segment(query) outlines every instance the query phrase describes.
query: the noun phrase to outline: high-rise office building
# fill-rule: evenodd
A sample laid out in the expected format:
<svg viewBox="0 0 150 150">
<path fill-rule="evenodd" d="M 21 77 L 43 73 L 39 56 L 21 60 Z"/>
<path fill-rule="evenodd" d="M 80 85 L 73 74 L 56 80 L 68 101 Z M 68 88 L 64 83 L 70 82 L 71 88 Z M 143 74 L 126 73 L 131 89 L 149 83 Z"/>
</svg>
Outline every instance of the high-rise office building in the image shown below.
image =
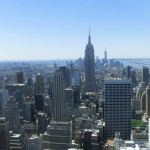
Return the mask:
<svg viewBox="0 0 150 150">
<path fill-rule="evenodd" d="M 66 87 L 68 87 L 70 83 L 69 82 L 70 78 L 69 80 L 69 68 L 68 68 L 64 66 L 62 66 L 63 67 L 60 67 L 61 72 L 62 70 L 62 74 L 64 77 Z"/>
<path fill-rule="evenodd" d="M 73 114 L 74 106 L 74 90 L 70 88 L 66 88 L 68 89 L 65 89 L 65 112 L 66 116 L 65 114 L 65 119 L 66 123 L 68 120 L 69 122 Z"/>
<path fill-rule="evenodd" d="M 47 132 L 44 133 L 44 138 L 42 139 L 44 139 L 43 143 L 44 145 L 44 149 L 61 150 L 68 150 L 69 144 L 71 144 L 72 140 L 72 126 L 71 122 L 51 122 L 51 123 L 47 128 Z"/>
<path fill-rule="evenodd" d="M 35 103 L 31 101 L 25 101 L 23 105 L 23 119 L 27 121 L 34 122 L 35 120 L 35 108 L 34 107 Z"/>
<path fill-rule="evenodd" d="M 74 86 L 80 86 L 80 73 L 79 69 L 75 69 L 74 68 L 72 77 L 71 81 L 71 85 Z"/>
<path fill-rule="evenodd" d="M 140 107 L 142 111 L 146 111 L 146 91 L 144 91 L 141 96 L 140 101 Z"/>
<path fill-rule="evenodd" d="M 131 77 L 131 66 L 127 66 L 127 78 L 130 79 Z"/>
<path fill-rule="evenodd" d="M 35 109 L 38 111 L 44 111 L 44 103 L 43 94 L 36 94 L 35 97 Z"/>
<path fill-rule="evenodd" d="M 30 78 L 27 78 L 27 95 L 30 97 L 32 97 L 34 94 L 33 90 L 34 92 L 33 88 L 33 84 L 32 77 L 28 77 Z"/>
<path fill-rule="evenodd" d="M 105 129 L 105 138 L 107 139 L 116 137 L 115 136 L 115 132 L 120 132 L 121 138 L 122 139 L 130 139 L 131 129 L 131 101 L 132 89 L 132 85 L 130 80 L 114 79 L 108 79 L 110 80 L 105 80 L 105 98 L 104 111 Z"/>
<path fill-rule="evenodd" d="M 9 125 L 8 120 L 7 122 L 5 117 L 0 117 L 0 149 L 3 150 L 9 150 L 10 146 L 9 139 Z"/>
<path fill-rule="evenodd" d="M 7 91 L 8 89 L 9 95 L 13 94 L 13 92 L 17 91 L 15 90 L 20 90 L 23 95 L 26 96 L 27 96 L 27 91 L 26 84 L 20 84 L 17 83 L 13 84 L 7 84 L 5 87 Z"/>
<path fill-rule="evenodd" d="M 45 132 L 47 125 L 47 115 L 44 113 L 39 112 L 37 115 L 38 121 L 38 134 L 43 134 Z"/>
<path fill-rule="evenodd" d="M 104 54 L 104 58 L 107 62 L 107 52 L 105 48 Z"/>
<path fill-rule="evenodd" d="M 74 88 L 73 86 L 74 94 L 74 108 L 78 108 L 81 102 L 80 97 L 80 87 L 75 86 Z"/>
<path fill-rule="evenodd" d="M 23 106 L 23 105 L 25 98 L 23 94 L 20 90 L 17 90 L 12 93 L 12 94 L 18 104 L 19 110 L 22 110 Z"/>
<path fill-rule="evenodd" d="M 6 118 L 9 122 L 9 130 L 14 132 L 16 133 L 20 127 L 19 116 L 18 105 L 14 99 L 12 98 L 14 97 L 10 97 L 10 98 L 7 102 L 4 109 L 5 116 Z"/>
<path fill-rule="evenodd" d="M 23 72 L 15 72 L 15 83 L 19 83 L 20 84 L 24 83 L 24 77 Z"/>
<path fill-rule="evenodd" d="M 115 60 L 114 59 L 110 59 L 110 67 L 114 67 L 115 63 Z"/>
<path fill-rule="evenodd" d="M 52 87 L 52 93 L 53 109 L 53 113 L 54 117 L 53 119 L 57 122 L 62 122 L 64 118 L 64 110 L 65 94 L 65 82 L 64 77 L 61 70 L 59 69 L 55 71 L 54 74 L 53 82 Z"/>
<path fill-rule="evenodd" d="M 9 96 L 8 94 L 8 90 L 0 90 L 0 116 L 3 116 L 3 108 L 7 101 Z"/>
<path fill-rule="evenodd" d="M 95 59 L 94 52 L 94 48 L 91 42 L 90 31 L 89 34 L 89 38 L 87 46 L 86 44 L 85 55 L 85 91 L 88 92 L 95 92 Z"/>
<path fill-rule="evenodd" d="M 107 56 L 107 52 L 105 48 L 104 55 L 104 59 L 102 59 L 102 64 L 104 64 L 108 63 Z"/>
<path fill-rule="evenodd" d="M 134 70 L 132 70 L 131 73 L 131 80 L 134 87 L 137 85 L 136 75 L 136 71 Z"/>
<path fill-rule="evenodd" d="M 43 81 L 43 76 L 39 73 L 38 73 L 36 78 L 34 91 L 36 96 L 36 94 L 43 94 L 44 90 L 43 84 L 44 86 Z"/>
<path fill-rule="evenodd" d="M 146 117 L 150 117 L 150 86 L 147 86 L 146 91 Z"/>
<path fill-rule="evenodd" d="M 145 82 L 146 87 L 147 86 L 149 81 L 149 68 L 144 66 L 143 65 L 142 72 L 142 82 Z"/>
</svg>

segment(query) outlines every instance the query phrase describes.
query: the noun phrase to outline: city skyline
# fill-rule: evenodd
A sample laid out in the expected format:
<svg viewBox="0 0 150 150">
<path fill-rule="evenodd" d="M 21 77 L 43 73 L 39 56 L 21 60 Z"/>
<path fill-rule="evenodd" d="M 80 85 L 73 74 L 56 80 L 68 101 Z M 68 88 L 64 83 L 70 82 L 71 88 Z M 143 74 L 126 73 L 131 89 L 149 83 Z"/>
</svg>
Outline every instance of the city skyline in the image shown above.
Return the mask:
<svg viewBox="0 0 150 150">
<path fill-rule="evenodd" d="M 90 25 L 91 31 L 91 36 L 96 56 L 103 59 L 105 47 L 108 53 L 108 58 L 149 58 L 147 54 L 148 54 L 150 48 L 149 39 L 150 32 L 149 28 L 150 24 L 150 13 L 149 6 L 150 2 L 147 0 L 143 2 L 139 0 L 128 1 L 122 1 L 116 0 L 112 2 L 111 0 L 103 1 L 89 1 L 91 0 L 83 1 L 72 1 L 66 0 L 62 1 L 58 0 L 54 1 L 21 1 L 15 0 L 13 1 L 7 0 L 8 1 L 0 0 L 0 18 L 1 16 L 0 25 L 0 45 L 1 53 L 0 60 L 35 60 L 76 59 L 80 57 L 84 57 L 85 46 L 88 40 L 88 30 Z"/>
</svg>

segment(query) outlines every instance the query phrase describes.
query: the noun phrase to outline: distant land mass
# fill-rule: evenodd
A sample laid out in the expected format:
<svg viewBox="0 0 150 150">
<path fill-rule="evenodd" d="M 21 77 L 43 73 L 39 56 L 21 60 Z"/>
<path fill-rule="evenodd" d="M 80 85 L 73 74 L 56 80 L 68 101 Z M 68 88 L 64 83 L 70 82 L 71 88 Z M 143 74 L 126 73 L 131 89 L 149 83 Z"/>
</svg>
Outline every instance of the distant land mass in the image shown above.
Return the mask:
<svg viewBox="0 0 150 150">
<path fill-rule="evenodd" d="M 67 64 L 65 63 L 68 62 L 75 61 L 77 59 L 51 59 L 47 60 L 0 60 L 0 63 L 26 63 L 41 64 L 50 64 L 55 63 L 59 66 L 63 66 Z M 128 65 L 138 69 L 140 69 L 144 66 L 146 66 L 150 68 L 150 58 L 113 58 L 117 61 L 118 61 L 122 62 L 124 66 L 128 66 Z M 108 60 L 110 60 L 109 58 Z"/>
<path fill-rule="evenodd" d="M 150 68 L 150 58 L 118 58 L 114 60 L 117 60 L 123 63 L 124 66 L 128 66 L 129 65 L 135 68 L 140 69 L 144 66 L 146 66 Z"/>
</svg>

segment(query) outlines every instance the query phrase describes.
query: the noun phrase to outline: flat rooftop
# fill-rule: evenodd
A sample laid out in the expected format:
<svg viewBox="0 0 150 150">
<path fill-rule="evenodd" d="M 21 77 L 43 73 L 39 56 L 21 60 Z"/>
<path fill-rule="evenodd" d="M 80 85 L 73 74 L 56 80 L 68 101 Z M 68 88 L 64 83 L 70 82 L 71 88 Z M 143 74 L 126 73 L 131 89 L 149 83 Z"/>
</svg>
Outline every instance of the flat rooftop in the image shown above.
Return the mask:
<svg viewBox="0 0 150 150">
<path fill-rule="evenodd" d="M 105 84 L 131 84 L 131 80 L 119 78 L 106 78 L 104 81 Z"/>
<path fill-rule="evenodd" d="M 120 148 L 116 150 L 149 150 L 147 141 L 129 141 L 119 140 L 121 141 L 116 141 L 117 144 L 114 145 L 118 145 L 118 148 Z"/>
</svg>

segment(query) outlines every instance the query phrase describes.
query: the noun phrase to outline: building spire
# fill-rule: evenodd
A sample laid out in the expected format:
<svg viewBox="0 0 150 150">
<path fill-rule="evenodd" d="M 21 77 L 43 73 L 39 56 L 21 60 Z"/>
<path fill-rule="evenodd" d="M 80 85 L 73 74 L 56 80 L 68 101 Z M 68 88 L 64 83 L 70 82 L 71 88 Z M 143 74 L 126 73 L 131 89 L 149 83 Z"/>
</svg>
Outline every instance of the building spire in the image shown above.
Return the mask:
<svg viewBox="0 0 150 150">
<path fill-rule="evenodd" d="M 89 39 L 88 43 L 91 43 L 90 31 L 90 26 L 89 28 Z"/>
</svg>

